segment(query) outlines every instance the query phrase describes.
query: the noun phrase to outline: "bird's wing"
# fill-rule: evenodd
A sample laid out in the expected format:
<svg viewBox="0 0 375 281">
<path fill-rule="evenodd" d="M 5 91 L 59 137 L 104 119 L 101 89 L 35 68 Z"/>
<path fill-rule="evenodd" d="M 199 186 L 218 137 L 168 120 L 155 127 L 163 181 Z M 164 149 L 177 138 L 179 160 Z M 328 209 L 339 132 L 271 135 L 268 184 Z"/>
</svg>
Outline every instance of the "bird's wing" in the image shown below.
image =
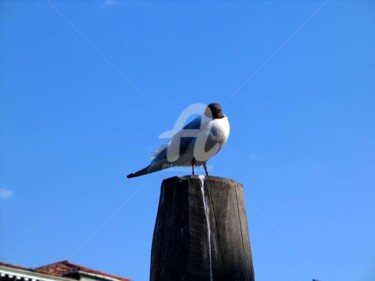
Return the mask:
<svg viewBox="0 0 375 281">
<path fill-rule="evenodd" d="M 198 161 L 202 161 L 204 162 L 208 160 L 212 157 L 221 149 L 221 145 L 219 143 L 217 133 L 217 129 L 213 127 L 210 128 L 210 129 L 202 131 L 196 136 L 194 146 L 195 152 L 194 150 L 195 157 Z"/>
<path fill-rule="evenodd" d="M 167 150 L 170 149 L 169 151 L 168 158 L 171 159 L 177 160 L 181 154 L 185 153 L 190 146 L 195 142 L 195 137 L 200 133 L 199 129 L 201 128 L 201 120 L 203 119 L 199 116 L 187 124 L 170 139 L 168 143 L 162 146 L 153 153 L 152 160 L 155 163 L 161 161 L 166 160 L 167 156 Z"/>
<path fill-rule="evenodd" d="M 185 153 L 189 149 L 193 148 L 196 141 L 196 137 L 182 137 L 180 141 L 180 147 L 179 151 L 180 155 Z"/>
<path fill-rule="evenodd" d="M 199 116 L 197 117 L 187 124 L 178 132 L 171 138 L 168 144 L 168 147 L 173 150 L 173 146 L 179 145 L 179 149 L 177 150 L 176 148 L 175 152 L 180 154 L 175 157 L 179 156 L 184 153 L 195 144 L 196 138 L 201 132 L 200 130 L 202 125 L 202 118 L 203 117 Z"/>
<path fill-rule="evenodd" d="M 183 127 L 183 129 L 192 129 L 199 130 L 201 127 L 202 118 L 203 117 L 199 116 L 197 117 Z"/>
<path fill-rule="evenodd" d="M 208 151 L 214 147 L 216 144 L 217 146 L 219 136 L 218 129 L 216 127 L 212 126 L 210 129 L 209 133 L 208 133 L 206 142 L 204 148 L 207 152 Z"/>
<path fill-rule="evenodd" d="M 158 149 L 153 152 L 152 159 L 152 163 L 156 163 L 165 160 L 167 158 L 167 154 L 168 144 L 164 144 Z"/>
<path fill-rule="evenodd" d="M 152 156 L 151 159 L 153 160 L 157 158 L 160 158 L 160 154 L 161 156 L 165 151 L 168 145 L 166 144 L 163 145 L 159 147 L 159 148 L 152 152 Z"/>
<path fill-rule="evenodd" d="M 209 151 L 215 146 L 218 144 L 218 132 L 217 128 L 213 127 L 211 127 L 209 132 L 207 136 L 206 134 L 207 139 L 205 143 L 205 151 Z M 220 150 L 221 148 L 222 147 L 218 148 Z M 218 151 L 217 149 L 216 153 Z"/>
</svg>

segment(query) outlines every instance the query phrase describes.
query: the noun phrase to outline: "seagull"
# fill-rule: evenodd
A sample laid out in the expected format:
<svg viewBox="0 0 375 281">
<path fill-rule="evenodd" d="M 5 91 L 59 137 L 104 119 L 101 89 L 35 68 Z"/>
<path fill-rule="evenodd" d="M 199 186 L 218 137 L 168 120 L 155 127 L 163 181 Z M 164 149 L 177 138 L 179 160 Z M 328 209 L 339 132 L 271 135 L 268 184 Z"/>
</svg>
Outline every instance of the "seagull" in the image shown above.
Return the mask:
<svg viewBox="0 0 375 281">
<path fill-rule="evenodd" d="M 168 143 L 164 145 L 154 152 L 151 163 L 146 167 L 136 172 L 127 175 L 127 179 L 140 176 L 173 167 L 182 166 L 192 166 L 192 175 L 195 175 L 195 166 L 203 165 L 206 175 L 208 176 L 207 166 L 206 162 L 220 151 L 228 139 L 230 131 L 230 126 L 227 118 L 223 113 L 221 105 L 217 103 L 211 103 L 206 108 L 204 112 L 199 116 L 186 125 L 172 137 L 169 139 Z"/>
</svg>

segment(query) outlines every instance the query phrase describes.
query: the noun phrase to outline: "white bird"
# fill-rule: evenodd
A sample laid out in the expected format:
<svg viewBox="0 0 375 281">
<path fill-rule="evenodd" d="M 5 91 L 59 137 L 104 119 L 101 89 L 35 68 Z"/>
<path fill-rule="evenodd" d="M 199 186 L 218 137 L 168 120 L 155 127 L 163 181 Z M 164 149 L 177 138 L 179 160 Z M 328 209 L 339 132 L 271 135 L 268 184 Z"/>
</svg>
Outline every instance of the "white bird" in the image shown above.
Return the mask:
<svg viewBox="0 0 375 281">
<path fill-rule="evenodd" d="M 134 173 L 130 174 L 126 177 L 131 178 L 151 173 L 172 167 L 181 166 L 192 166 L 192 175 L 195 175 L 194 170 L 195 166 L 203 165 L 206 175 L 208 175 L 206 162 L 211 158 L 223 147 L 229 137 L 230 129 L 228 119 L 223 113 L 221 105 L 217 103 L 210 103 L 207 107 L 203 114 L 196 118 L 186 125 L 171 138 L 168 143 L 155 152 L 153 156 L 152 161 L 148 166 Z"/>
</svg>

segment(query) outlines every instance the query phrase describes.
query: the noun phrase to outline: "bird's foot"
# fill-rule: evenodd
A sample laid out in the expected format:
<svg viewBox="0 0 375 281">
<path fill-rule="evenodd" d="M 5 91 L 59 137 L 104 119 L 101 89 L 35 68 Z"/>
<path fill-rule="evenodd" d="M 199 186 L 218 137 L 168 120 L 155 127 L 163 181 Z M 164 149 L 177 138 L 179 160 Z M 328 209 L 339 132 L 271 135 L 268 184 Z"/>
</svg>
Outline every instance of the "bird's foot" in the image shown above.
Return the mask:
<svg viewBox="0 0 375 281">
<path fill-rule="evenodd" d="M 205 163 L 203 164 L 206 175 L 206 176 L 210 175 L 208 173 L 207 164 Z"/>
<path fill-rule="evenodd" d="M 192 161 L 192 175 L 195 175 L 195 158 L 193 158 Z"/>
</svg>

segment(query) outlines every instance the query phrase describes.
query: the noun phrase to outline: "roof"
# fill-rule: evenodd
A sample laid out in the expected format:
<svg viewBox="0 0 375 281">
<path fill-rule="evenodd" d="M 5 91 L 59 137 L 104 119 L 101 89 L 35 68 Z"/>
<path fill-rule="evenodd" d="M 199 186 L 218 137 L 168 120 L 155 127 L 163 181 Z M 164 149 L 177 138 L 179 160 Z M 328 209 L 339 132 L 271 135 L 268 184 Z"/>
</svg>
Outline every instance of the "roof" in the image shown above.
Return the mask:
<svg viewBox="0 0 375 281">
<path fill-rule="evenodd" d="M 59 277 L 72 277 L 74 273 L 82 272 L 85 273 L 93 274 L 115 279 L 122 281 L 130 281 L 130 279 L 120 277 L 110 274 L 96 270 L 85 267 L 80 265 L 74 264 L 66 260 L 62 261 L 35 268 L 28 268 L 10 264 L 0 262 L 0 266 L 3 266 L 18 269 L 54 276 Z"/>
<path fill-rule="evenodd" d="M 35 271 L 46 274 L 56 276 L 65 276 L 70 273 L 73 273 L 78 271 L 95 274 L 117 279 L 123 281 L 131 281 L 128 279 L 124 278 L 113 275 L 103 272 L 85 267 L 80 265 L 74 264 L 66 260 L 55 263 L 35 268 L 34 269 Z"/>
<path fill-rule="evenodd" d="M 30 271 L 34 271 L 32 269 L 20 266 L 7 263 L 1 262 L 0 261 L 0 266 L 2 266 L 18 269 Z"/>
<path fill-rule="evenodd" d="M 53 276 L 45 274 L 38 272 L 31 268 L 28 268 L 10 264 L 6 263 L 0 263 L 0 280 L 17 281 L 73 281 L 72 278 L 67 277 Z M 87 272 L 82 274 L 88 274 Z M 107 277 L 102 277 L 103 279 Z"/>
</svg>

